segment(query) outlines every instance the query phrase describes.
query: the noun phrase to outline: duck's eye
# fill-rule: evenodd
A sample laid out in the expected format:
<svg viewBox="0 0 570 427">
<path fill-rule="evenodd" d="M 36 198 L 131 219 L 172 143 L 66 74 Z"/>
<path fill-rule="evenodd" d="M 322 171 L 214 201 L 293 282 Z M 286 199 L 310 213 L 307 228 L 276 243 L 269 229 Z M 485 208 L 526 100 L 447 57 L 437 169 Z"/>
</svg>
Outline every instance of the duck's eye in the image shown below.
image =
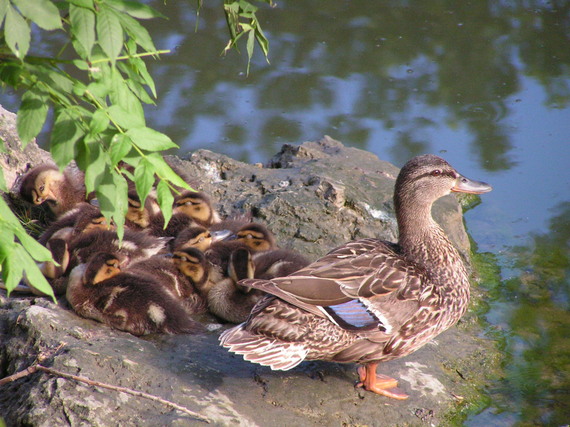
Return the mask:
<svg viewBox="0 0 570 427">
<path fill-rule="evenodd" d="M 202 237 L 200 237 L 198 241 L 201 242 L 203 242 L 205 238 L 203 235 Z"/>
<path fill-rule="evenodd" d="M 43 192 L 45 190 L 45 186 L 43 185 L 39 187 L 40 192 Z"/>
<path fill-rule="evenodd" d="M 435 170 L 431 172 L 431 175 L 435 177 L 440 176 L 442 174 L 441 170 Z"/>
</svg>

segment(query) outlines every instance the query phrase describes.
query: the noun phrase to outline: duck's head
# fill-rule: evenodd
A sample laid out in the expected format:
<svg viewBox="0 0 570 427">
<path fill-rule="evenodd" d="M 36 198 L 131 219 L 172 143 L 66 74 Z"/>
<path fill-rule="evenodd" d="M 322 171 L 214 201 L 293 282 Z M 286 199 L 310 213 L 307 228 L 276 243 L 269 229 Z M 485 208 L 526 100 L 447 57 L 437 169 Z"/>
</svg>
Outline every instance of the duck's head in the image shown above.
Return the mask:
<svg viewBox="0 0 570 427">
<path fill-rule="evenodd" d="M 178 250 L 192 247 L 205 252 L 213 243 L 226 238 L 231 234 L 228 230 L 210 231 L 204 227 L 200 226 L 192 226 L 179 233 L 172 245 L 175 250 Z"/>
<path fill-rule="evenodd" d="M 438 199 L 452 192 L 460 192 L 476 194 L 481 194 L 491 191 L 492 187 L 486 183 L 468 179 L 455 170 L 448 162 L 437 156 L 429 154 L 415 157 L 408 161 L 403 167 L 397 177 L 394 196 L 396 209 L 408 204 L 412 204 L 416 206 L 430 206 Z"/>
<path fill-rule="evenodd" d="M 42 165 L 33 169 L 23 178 L 20 193 L 25 200 L 36 205 L 39 205 L 46 201 L 51 204 L 56 205 L 58 201 L 58 190 L 64 190 L 60 188 L 64 177 L 63 173 L 55 166 L 49 165 Z"/>
<path fill-rule="evenodd" d="M 249 223 L 241 228 L 236 234 L 236 239 L 241 242 L 242 242 L 254 252 L 264 251 L 276 248 L 276 243 L 272 232 L 268 228 L 261 224 L 257 223 Z"/>
<path fill-rule="evenodd" d="M 191 247 L 175 251 L 172 255 L 173 262 L 182 274 L 189 278 L 194 285 L 199 289 L 207 282 L 209 273 L 209 265 L 203 252 L 195 248 Z"/>
<path fill-rule="evenodd" d="M 125 218 L 135 224 L 142 228 L 147 228 L 150 224 L 150 210 L 148 206 L 151 202 L 150 201 L 150 196 L 148 196 L 145 205 L 142 204 L 140 199 L 136 191 L 128 191 L 128 205 L 127 212 Z"/>
<path fill-rule="evenodd" d="M 103 252 L 98 252 L 89 260 L 83 276 L 84 283 L 95 285 L 105 280 L 107 280 L 115 276 L 121 272 L 121 262 L 118 256 L 114 254 Z"/>
<path fill-rule="evenodd" d="M 97 207 L 89 204 L 85 204 L 85 207 L 76 219 L 73 232 L 75 233 L 73 234 L 86 233 L 97 230 L 115 230 L 116 227 L 113 221 L 109 222 Z"/>
<path fill-rule="evenodd" d="M 173 213 L 180 213 L 185 215 L 192 219 L 199 224 L 207 227 L 219 221 L 219 217 L 212 204 L 211 200 L 206 194 L 202 192 L 185 191 L 175 197 L 173 205 Z"/>
</svg>

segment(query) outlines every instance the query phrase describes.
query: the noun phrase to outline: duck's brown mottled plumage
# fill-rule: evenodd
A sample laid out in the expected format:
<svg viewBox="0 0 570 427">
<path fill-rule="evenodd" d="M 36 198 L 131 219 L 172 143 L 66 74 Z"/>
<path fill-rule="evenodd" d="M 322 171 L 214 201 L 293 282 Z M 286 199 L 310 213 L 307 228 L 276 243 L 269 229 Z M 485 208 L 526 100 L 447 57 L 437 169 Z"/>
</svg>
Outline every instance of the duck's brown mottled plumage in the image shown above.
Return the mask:
<svg viewBox="0 0 570 427">
<path fill-rule="evenodd" d="M 431 207 L 436 200 L 452 191 L 482 193 L 492 190 L 489 185 L 468 180 L 455 171 L 447 162 L 437 156 L 425 155 L 413 158 L 402 168 L 396 182 L 394 199 L 400 236 L 398 245 L 375 239 L 364 239 L 348 243 L 332 251 L 324 257 L 289 276 L 270 280 L 245 280 L 243 284 L 270 293 L 253 310 L 247 321 L 223 333 L 220 338 L 221 344 L 248 360 L 278 369 L 290 369 L 304 360 L 324 360 L 340 362 L 355 362 L 365 364 L 359 370 L 361 385 L 368 390 L 398 399 L 404 399 L 408 396 L 396 389 L 396 380 L 376 376 L 377 363 L 409 355 L 452 325 L 465 313 L 469 299 L 469 280 L 461 257 L 431 215 Z"/>
</svg>

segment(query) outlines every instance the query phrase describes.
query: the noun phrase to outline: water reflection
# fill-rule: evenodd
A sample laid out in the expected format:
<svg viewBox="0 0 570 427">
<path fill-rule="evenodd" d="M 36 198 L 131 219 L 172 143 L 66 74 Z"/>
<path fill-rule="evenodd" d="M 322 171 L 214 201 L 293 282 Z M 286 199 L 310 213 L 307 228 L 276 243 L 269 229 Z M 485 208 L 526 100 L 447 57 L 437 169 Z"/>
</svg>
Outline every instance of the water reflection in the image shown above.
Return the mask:
<svg viewBox="0 0 570 427">
<path fill-rule="evenodd" d="M 508 270 L 509 277 L 488 290 L 494 301 L 491 316 L 496 324 L 503 324 L 505 344 L 505 377 L 491 389 L 495 411 L 499 413 L 509 413 L 525 425 L 546 425 L 561 426 L 567 424 L 570 411 L 570 336 L 568 329 L 570 322 L 570 201 L 557 205 L 547 233 L 534 233 L 528 245 L 513 248 L 512 264 Z M 469 425 L 482 425 L 473 422 Z"/>
<path fill-rule="evenodd" d="M 260 12 L 271 43 L 271 67 L 258 56 L 248 78 L 243 75 L 245 55 L 220 58 L 211 52 L 219 52 L 225 41 L 224 23 L 217 4 L 205 4 L 200 17 L 198 34 L 193 32 L 195 21 L 193 5 L 186 2 L 168 3 L 164 12 L 172 18 L 169 22 L 152 21 L 150 31 L 160 39 L 158 46 L 174 49 L 176 53 L 155 66 L 153 72 L 159 82 L 159 93 L 167 94 L 157 109 L 151 109 L 155 125 L 171 133 L 188 149 L 210 145 L 218 151 L 235 152 L 239 146 L 248 151 L 241 156 L 259 162 L 274 153 L 281 143 L 315 138 L 333 129 L 336 138 L 358 147 L 370 149 L 375 128 L 398 129 L 399 135 L 393 142 L 395 154 L 402 152 L 402 162 L 412 154 L 425 151 L 424 132 L 435 126 L 466 126 L 470 134 L 472 150 L 486 170 L 504 170 L 514 166 L 509 152 L 514 148 L 504 118 L 510 116 L 509 98 L 520 90 L 522 72 L 538 80 L 548 94 L 548 102 L 564 107 L 568 102 L 568 11 L 566 2 L 547 4 L 540 2 L 499 3 L 490 1 L 454 4 L 437 1 L 388 2 L 378 3 L 336 0 L 324 3 L 315 0 L 302 2 L 281 1 L 278 8 Z M 184 129 L 172 129 L 172 123 L 184 123 Z M 431 116 L 434 112 L 440 116 L 434 121 Z"/>
</svg>

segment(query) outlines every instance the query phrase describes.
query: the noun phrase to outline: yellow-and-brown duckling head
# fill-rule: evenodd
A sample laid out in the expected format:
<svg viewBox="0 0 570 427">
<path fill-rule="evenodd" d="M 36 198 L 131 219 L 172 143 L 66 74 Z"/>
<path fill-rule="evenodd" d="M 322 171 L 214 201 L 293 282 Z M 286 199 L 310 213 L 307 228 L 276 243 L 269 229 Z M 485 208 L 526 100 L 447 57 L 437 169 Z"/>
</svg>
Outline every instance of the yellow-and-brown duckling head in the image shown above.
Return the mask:
<svg viewBox="0 0 570 427">
<path fill-rule="evenodd" d="M 137 274 L 121 269 L 121 257 L 111 253 L 99 252 L 92 257 L 88 263 L 77 266 L 71 272 L 66 294 L 67 299 L 72 307 L 80 316 L 97 320 L 117 329 L 129 332 L 135 335 L 144 335 L 154 333 L 167 333 L 171 334 L 192 333 L 202 330 L 201 326 L 190 317 L 180 301 L 176 298 L 153 277 Z"/>
<path fill-rule="evenodd" d="M 185 215 L 192 219 L 197 224 L 206 227 L 208 227 L 215 223 L 221 222 L 219 216 L 209 196 L 203 192 L 185 191 L 174 198 L 173 207 L 173 214 L 180 213 Z"/>
<path fill-rule="evenodd" d="M 127 227 L 135 229 L 147 229 L 151 224 L 152 218 L 157 215 L 162 215 L 156 200 L 152 194 L 148 194 L 143 205 L 135 189 L 128 192 L 128 203 L 127 212 L 125 216 Z"/>
<path fill-rule="evenodd" d="M 191 227 L 186 228 L 180 232 L 172 242 L 171 246 L 173 251 L 193 247 L 203 252 L 204 252 L 210 248 L 212 244 L 225 239 L 229 237 L 231 234 L 228 230 L 211 231 L 199 225 L 196 225 Z"/>
<path fill-rule="evenodd" d="M 289 275 L 268 280 L 246 279 L 242 284 L 272 295 L 256 306 L 245 322 L 224 332 L 220 338 L 221 344 L 250 361 L 281 370 L 289 370 L 305 360 L 324 360 L 343 363 L 361 363 L 359 385 L 370 391 L 397 399 L 407 399 L 407 395 L 396 388 L 397 380 L 377 376 L 376 369 L 380 362 L 396 359 L 412 353 L 458 321 L 467 309 L 469 298 L 469 279 L 462 257 L 430 214 L 432 206 L 437 199 L 454 191 L 480 194 L 491 190 L 490 185 L 465 178 L 443 159 L 432 154 L 412 158 L 401 170 L 396 181 L 394 199 L 399 232 L 399 244 L 373 239 L 365 239 L 349 242 L 333 250 L 320 259 Z M 300 337 L 292 342 L 291 337 Z"/>
<path fill-rule="evenodd" d="M 246 246 L 253 252 L 257 252 L 270 250 L 278 248 L 273 234 L 265 225 L 258 223 L 252 223 L 247 224 L 240 228 L 236 234 L 236 241 L 243 243 Z"/>
<path fill-rule="evenodd" d="M 54 165 L 46 165 L 38 166 L 30 170 L 23 178 L 20 189 L 20 195 L 25 200 L 36 205 L 46 203 L 55 216 L 58 217 L 64 213 L 74 208 L 77 204 L 86 201 L 86 195 L 83 174 L 75 168 L 68 167 L 62 172 Z"/>
<path fill-rule="evenodd" d="M 210 280 L 211 265 L 207 260 L 203 252 L 197 248 L 193 247 L 186 247 L 184 248 L 180 248 L 172 253 L 172 259 L 174 264 L 183 275 L 187 277 L 196 289 L 204 297 L 206 297 L 213 284 Z"/>
</svg>

